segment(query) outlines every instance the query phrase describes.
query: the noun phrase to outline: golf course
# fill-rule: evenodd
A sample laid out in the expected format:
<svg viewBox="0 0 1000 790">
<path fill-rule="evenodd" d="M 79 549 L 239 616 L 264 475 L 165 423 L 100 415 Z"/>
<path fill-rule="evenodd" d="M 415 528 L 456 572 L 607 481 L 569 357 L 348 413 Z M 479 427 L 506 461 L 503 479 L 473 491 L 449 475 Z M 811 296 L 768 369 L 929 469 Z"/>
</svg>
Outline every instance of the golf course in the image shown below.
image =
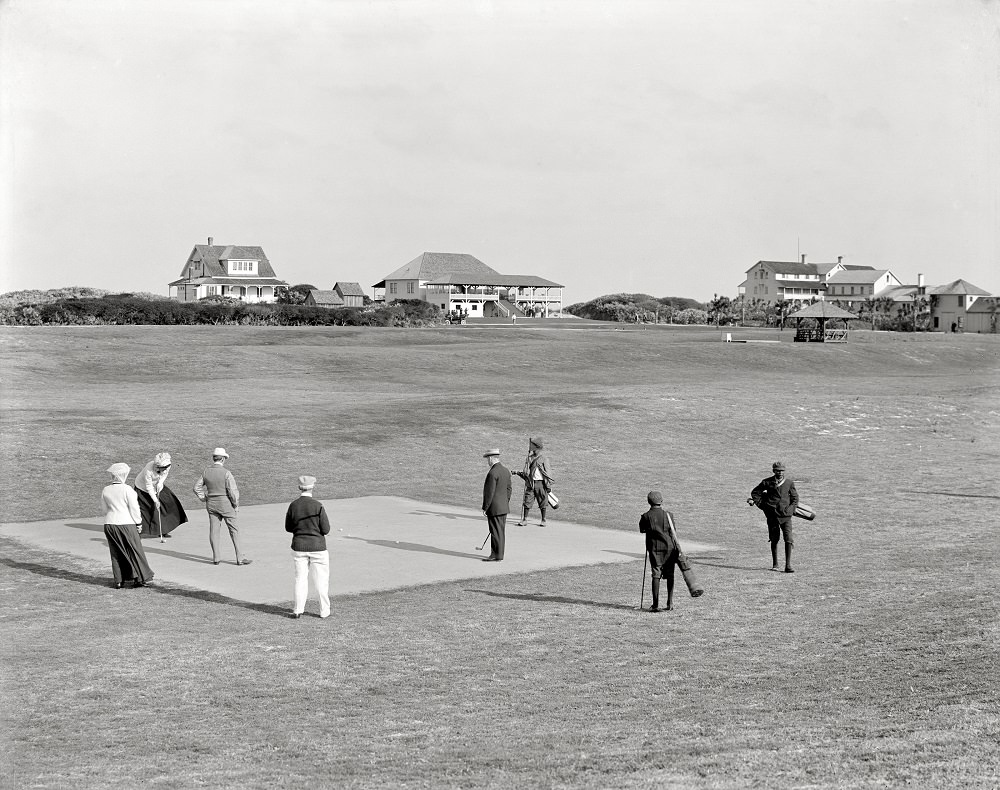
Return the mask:
<svg viewBox="0 0 1000 790">
<path fill-rule="evenodd" d="M 792 331 L 528 320 L 516 324 L 407 329 L 220 326 L 0 327 L 0 788 L 95 788 L 994 788 L 1000 785 L 1000 517 L 1000 337 L 984 335 L 851 332 L 849 343 L 792 343 Z M 161 451 L 174 459 L 168 483 L 190 516 L 167 543 L 145 541 L 156 580 L 149 588 L 115 590 L 100 527 L 100 496 L 110 463 L 125 461 L 135 473 Z M 520 470 L 531 436 L 543 437 L 561 503 L 547 528 L 508 525 L 504 567 L 481 564 L 483 451 L 498 446 L 503 464 Z M 293 567 L 281 517 L 301 474 L 316 476 L 316 498 L 330 502 L 332 617 L 289 619 Z M 691 599 L 678 572 L 673 611 L 651 614 L 638 521 L 651 488 L 662 492 L 705 594 Z M 227 449 L 255 564 L 211 566 L 205 512 L 191 490 L 215 446 Z M 795 574 L 771 573 L 765 516 L 745 499 L 779 459 L 817 519 L 795 519 Z M 523 485 L 515 478 L 511 512 L 519 511 Z"/>
</svg>

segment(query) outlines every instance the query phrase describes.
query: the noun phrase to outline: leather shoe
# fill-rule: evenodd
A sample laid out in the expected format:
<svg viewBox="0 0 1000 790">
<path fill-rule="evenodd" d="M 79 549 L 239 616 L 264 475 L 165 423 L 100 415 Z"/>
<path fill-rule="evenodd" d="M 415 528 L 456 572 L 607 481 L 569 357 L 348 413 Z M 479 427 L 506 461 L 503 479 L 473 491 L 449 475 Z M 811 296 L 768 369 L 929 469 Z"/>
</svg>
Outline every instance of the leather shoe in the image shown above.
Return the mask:
<svg viewBox="0 0 1000 790">
<path fill-rule="evenodd" d="M 652 613 L 658 613 L 662 610 L 660 608 L 656 606 L 652 606 L 648 611 Z"/>
<path fill-rule="evenodd" d="M 252 560 L 248 559 L 244 559 L 236 563 L 238 565 L 248 565 L 252 564 Z"/>
<path fill-rule="evenodd" d="M 794 573 L 795 571 L 790 567 L 786 567 L 784 570 L 785 573 Z"/>
<path fill-rule="evenodd" d="M 213 560 L 213 565 L 217 565 L 216 566 L 220 564 L 220 561 L 217 561 Z"/>
<path fill-rule="evenodd" d="M 121 582 L 115 582 L 114 587 L 116 589 L 122 589 L 123 585 Z"/>
<path fill-rule="evenodd" d="M 485 562 L 497 562 L 501 561 L 498 558 L 494 557 L 490 557 L 486 558 L 483 558 L 482 561 Z"/>
<path fill-rule="evenodd" d="M 293 619 L 300 619 L 302 615 L 302 613 L 298 613 L 294 612 L 289 615 Z"/>
</svg>

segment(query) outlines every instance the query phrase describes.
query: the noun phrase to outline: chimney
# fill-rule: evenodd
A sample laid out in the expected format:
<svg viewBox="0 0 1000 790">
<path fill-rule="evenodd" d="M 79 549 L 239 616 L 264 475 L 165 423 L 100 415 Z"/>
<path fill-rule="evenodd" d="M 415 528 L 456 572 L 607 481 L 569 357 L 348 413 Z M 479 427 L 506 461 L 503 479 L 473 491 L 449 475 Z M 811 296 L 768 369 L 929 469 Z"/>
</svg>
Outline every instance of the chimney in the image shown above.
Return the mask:
<svg viewBox="0 0 1000 790">
<path fill-rule="evenodd" d="M 923 288 L 925 283 L 924 279 L 924 275 L 922 273 L 918 273 L 917 278 L 917 282 L 918 288 Z"/>
<path fill-rule="evenodd" d="M 208 237 L 208 246 L 213 246 L 213 237 Z"/>
<path fill-rule="evenodd" d="M 837 256 L 837 260 L 838 264 L 841 264 L 843 260 L 843 256 Z"/>
<path fill-rule="evenodd" d="M 802 253 L 801 256 L 801 263 L 804 264 L 806 263 L 806 257 L 807 257 L 805 253 Z"/>
</svg>

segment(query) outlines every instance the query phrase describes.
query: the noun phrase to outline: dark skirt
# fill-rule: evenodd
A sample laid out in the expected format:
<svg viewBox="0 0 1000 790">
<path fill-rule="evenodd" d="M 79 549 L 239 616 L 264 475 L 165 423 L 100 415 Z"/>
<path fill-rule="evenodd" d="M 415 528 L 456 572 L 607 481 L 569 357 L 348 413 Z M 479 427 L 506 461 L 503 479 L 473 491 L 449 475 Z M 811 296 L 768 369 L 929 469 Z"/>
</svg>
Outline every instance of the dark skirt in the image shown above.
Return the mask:
<svg viewBox="0 0 1000 790">
<path fill-rule="evenodd" d="M 142 520 L 142 530 L 141 537 L 159 537 L 161 527 L 163 535 L 167 535 L 177 527 L 188 521 L 185 511 L 180 501 L 168 487 L 164 486 L 160 492 L 159 496 L 162 509 L 159 514 L 159 524 L 154 502 L 147 492 L 136 488 Z"/>
<path fill-rule="evenodd" d="M 124 582 L 133 581 L 145 583 L 151 580 L 154 575 L 148 564 L 137 530 L 133 524 L 119 525 L 104 524 L 104 531 L 110 552 L 113 575 L 116 583 L 120 584 Z"/>
</svg>

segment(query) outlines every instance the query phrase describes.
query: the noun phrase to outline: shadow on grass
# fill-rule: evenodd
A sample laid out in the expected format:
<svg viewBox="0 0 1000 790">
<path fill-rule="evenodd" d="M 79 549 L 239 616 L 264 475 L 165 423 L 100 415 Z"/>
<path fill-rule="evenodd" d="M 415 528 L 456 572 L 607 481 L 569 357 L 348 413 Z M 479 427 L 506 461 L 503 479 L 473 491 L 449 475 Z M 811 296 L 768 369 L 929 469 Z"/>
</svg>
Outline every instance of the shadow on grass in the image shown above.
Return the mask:
<svg viewBox="0 0 1000 790">
<path fill-rule="evenodd" d="M 460 519 L 465 519 L 479 521 L 485 521 L 485 517 L 472 515 L 448 512 L 428 510 L 415 510 L 410 512 L 410 515 L 429 515 L 436 516 L 453 520 Z"/>
<path fill-rule="evenodd" d="M 193 599 L 243 608 L 271 615 L 287 617 L 287 609 L 275 605 L 249 602 L 231 598 L 220 594 L 207 591 L 173 586 L 165 586 L 158 581 L 142 589 L 159 594 Z M 76 571 L 44 565 L 38 563 L 19 561 L 0 556 L 0 563 L 14 569 L 25 571 L 49 578 L 65 580 L 109 589 L 111 585 L 107 578 L 97 577 Z"/>
<path fill-rule="evenodd" d="M 162 548 L 156 548 L 156 544 L 151 544 L 148 542 L 143 542 L 144 553 L 174 557 L 181 560 L 205 564 L 211 564 L 212 560 L 204 555 L 198 555 Z M 100 531 L 103 535 L 103 525 L 98 526 L 82 523 L 66 523 L 65 526 L 88 531 Z M 106 545 L 106 539 L 95 537 L 90 540 Z"/>
<path fill-rule="evenodd" d="M 377 539 L 367 539 L 354 536 L 345 536 L 344 539 L 361 541 L 371 545 L 379 546 L 407 551 L 429 553 L 466 558 L 479 558 L 479 555 L 453 551 L 423 544 Z"/>
<path fill-rule="evenodd" d="M 532 594 L 503 593 L 471 588 L 466 588 L 466 592 L 480 593 L 487 596 L 544 603 L 575 604 L 621 611 L 637 611 L 636 607 L 628 605 L 607 603 L 603 602 L 559 596 Z"/>
<path fill-rule="evenodd" d="M 921 491 L 900 489 L 900 493 L 923 495 L 946 496 L 951 497 L 972 498 L 976 498 L 1000 500 L 1000 496 L 985 494 L 976 494 L 936 491 Z"/>
</svg>

